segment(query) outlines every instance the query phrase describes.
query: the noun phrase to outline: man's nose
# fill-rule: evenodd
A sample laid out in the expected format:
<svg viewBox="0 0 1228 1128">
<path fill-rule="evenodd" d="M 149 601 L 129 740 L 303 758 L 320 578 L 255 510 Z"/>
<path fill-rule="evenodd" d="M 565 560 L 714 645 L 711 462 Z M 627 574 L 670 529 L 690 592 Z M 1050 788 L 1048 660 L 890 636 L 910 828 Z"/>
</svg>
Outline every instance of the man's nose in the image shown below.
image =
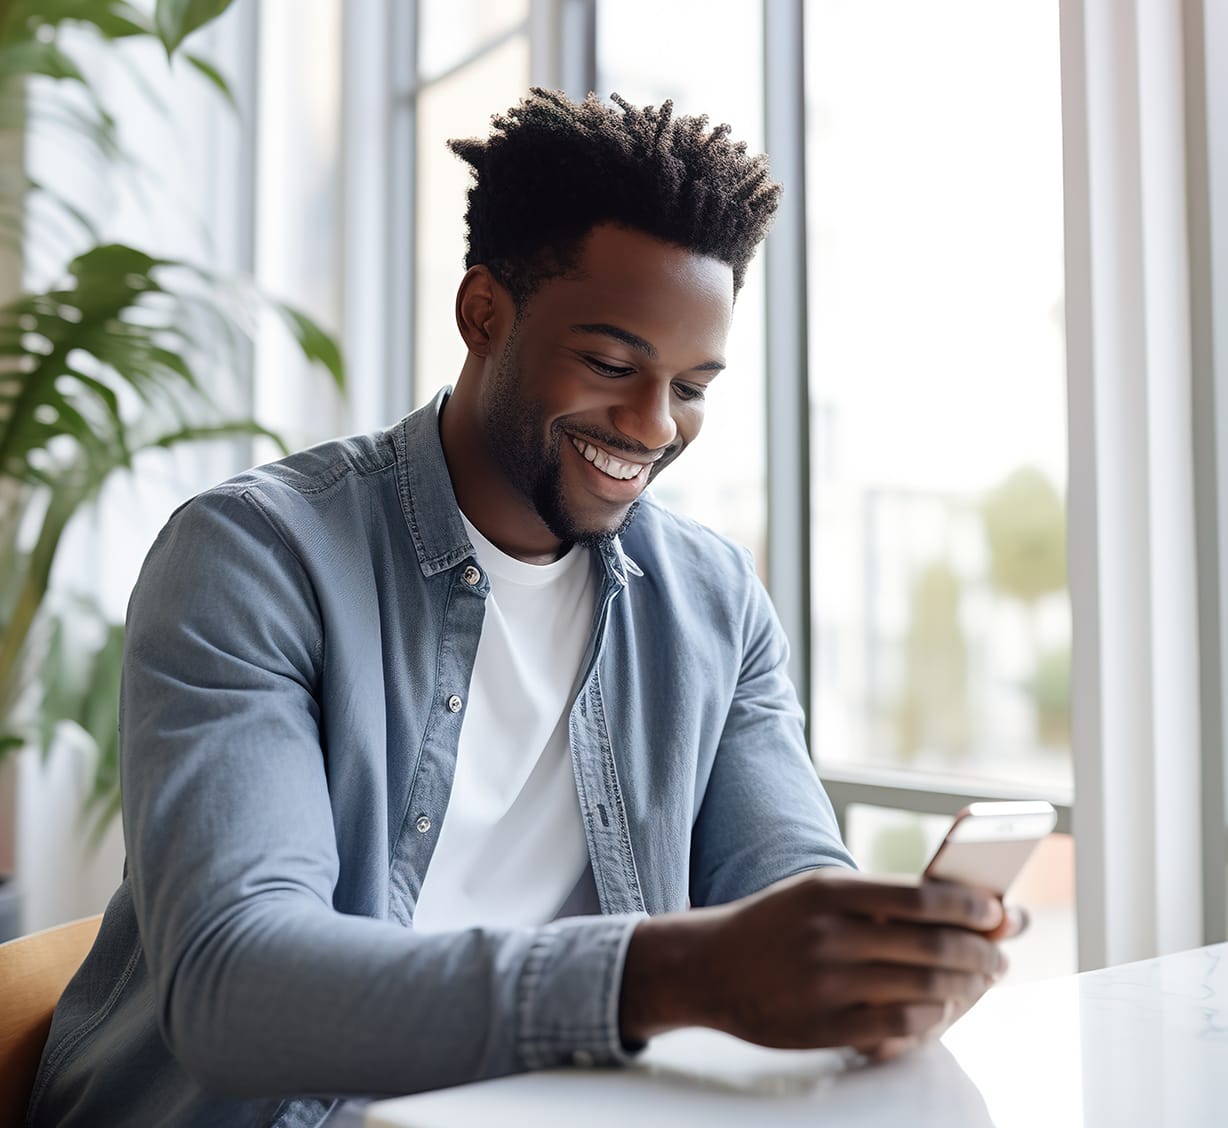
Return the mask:
<svg viewBox="0 0 1228 1128">
<path fill-rule="evenodd" d="M 673 442 L 678 431 L 672 413 L 672 392 L 669 382 L 643 381 L 636 386 L 628 388 L 613 413 L 613 421 L 621 433 L 652 451 L 660 450 Z"/>
</svg>

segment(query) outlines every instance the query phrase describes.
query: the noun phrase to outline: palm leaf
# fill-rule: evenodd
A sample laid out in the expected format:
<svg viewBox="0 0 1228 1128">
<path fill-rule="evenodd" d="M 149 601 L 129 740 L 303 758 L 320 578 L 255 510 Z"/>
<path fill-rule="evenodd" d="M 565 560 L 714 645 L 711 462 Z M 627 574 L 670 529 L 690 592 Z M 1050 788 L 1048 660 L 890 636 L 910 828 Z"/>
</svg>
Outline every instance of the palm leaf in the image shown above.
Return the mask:
<svg viewBox="0 0 1228 1128">
<path fill-rule="evenodd" d="M 339 390 L 345 391 L 345 377 L 344 366 L 339 347 L 335 339 L 323 331 L 315 322 L 300 311 L 284 303 L 272 302 L 273 307 L 282 317 L 308 360 L 322 365 L 330 374 Z"/>
<path fill-rule="evenodd" d="M 119 244 L 94 248 L 71 264 L 65 285 L 42 294 L 27 295 L 0 311 L 0 360 L 15 368 L 0 380 L 0 482 L 22 483 L 47 501 L 36 543 L 16 570 L 19 580 L 0 605 L 0 702 L 13 703 L 19 695 L 18 681 L 63 532 L 74 514 L 94 499 L 103 482 L 142 450 L 236 437 L 266 436 L 286 451 L 281 436 L 251 420 L 220 417 L 187 355 L 208 356 L 206 344 L 240 339 L 226 313 L 235 296 L 205 272 Z M 283 303 L 275 303 L 308 358 L 327 367 L 336 382 L 344 383 L 344 372 L 337 346 L 311 319 Z M 181 276 L 192 284 L 173 289 L 168 279 Z M 45 720 L 41 738 L 46 741 L 56 722 Z M 53 701 L 44 703 L 43 715 L 57 714 Z M 125 412 L 125 402 L 141 404 L 137 413 Z M 229 327 L 230 335 L 217 332 L 218 324 Z"/>
<path fill-rule="evenodd" d="M 162 433 L 141 441 L 138 450 L 174 447 L 186 442 L 200 442 L 243 437 L 258 437 L 271 440 L 283 454 L 290 454 L 290 448 L 283 437 L 278 433 L 251 420 L 234 420 L 212 424 L 184 426 L 172 431 Z"/>
<path fill-rule="evenodd" d="M 220 92 L 237 114 L 239 110 L 238 102 L 228 81 L 215 66 L 203 57 L 185 52 L 182 57 Z"/>
<path fill-rule="evenodd" d="M 25 39 L 12 42 L 0 43 L 0 79 L 26 75 L 38 75 L 57 80 L 73 80 L 84 85 L 84 76 L 72 58 L 54 43 L 36 39 Z"/>
<path fill-rule="evenodd" d="M 28 198 L 32 193 L 46 199 L 54 208 L 68 216 L 89 239 L 91 243 L 98 243 L 100 239 L 99 229 L 92 219 L 69 199 L 55 189 L 39 181 L 29 179 L 25 181 L 23 196 Z"/>
<path fill-rule="evenodd" d="M 11 607 L 7 608 L 0 639 L 0 701 L 15 703 L 19 696 L 17 688 L 20 678 L 19 661 L 22 657 L 39 609 L 46 595 L 53 562 L 66 526 L 71 518 L 85 501 L 95 496 L 101 483 L 95 480 L 79 479 L 65 481 L 51 496 L 38 537 L 32 550 Z"/>
<path fill-rule="evenodd" d="M 88 737 L 95 749 L 93 777 L 84 807 L 93 827 L 91 839 L 103 831 L 118 807 L 118 736 L 116 710 L 122 664 L 124 633 L 122 625 L 108 622 L 95 601 L 77 596 L 52 613 L 42 665 L 43 692 L 40 704 L 40 745 L 45 756 L 62 726 L 73 725 Z"/>
<path fill-rule="evenodd" d="M 157 33 L 163 44 L 169 58 L 186 37 L 203 25 L 219 16 L 229 7 L 231 0 L 157 0 L 155 11 L 155 22 Z"/>
<path fill-rule="evenodd" d="M 104 38 L 114 39 L 153 34 L 153 27 L 145 13 L 135 6 L 122 0 L 11 0 L 8 13 L 0 29 L 0 41 L 35 35 L 40 27 L 58 29 L 63 23 L 88 24 Z"/>
</svg>

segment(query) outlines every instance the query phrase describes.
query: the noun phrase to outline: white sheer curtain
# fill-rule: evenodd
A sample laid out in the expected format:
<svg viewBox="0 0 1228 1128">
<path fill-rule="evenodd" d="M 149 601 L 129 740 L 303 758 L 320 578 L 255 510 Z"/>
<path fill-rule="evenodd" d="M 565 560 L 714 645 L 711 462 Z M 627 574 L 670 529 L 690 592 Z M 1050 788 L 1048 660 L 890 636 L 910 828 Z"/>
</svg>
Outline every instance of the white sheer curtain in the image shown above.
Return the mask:
<svg viewBox="0 0 1228 1128">
<path fill-rule="evenodd" d="M 1191 249 L 1200 250 L 1205 233 L 1190 203 L 1207 198 L 1208 122 L 1187 111 L 1203 97 L 1204 54 L 1211 33 L 1200 18 L 1183 22 L 1183 14 L 1211 14 L 1216 0 L 1061 0 L 1070 429 L 1070 582 L 1074 619 L 1074 742 L 1080 967 L 1086 968 L 1148 957 L 1215 940 L 1214 915 L 1203 910 L 1218 899 L 1222 931 L 1223 849 L 1222 748 L 1215 691 L 1200 690 L 1200 662 L 1217 660 L 1218 650 L 1200 653 L 1200 619 L 1219 611 L 1199 598 L 1199 520 L 1219 526 L 1196 492 L 1194 410 L 1196 388 L 1215 374 L 1193 360 L 1194 335 L 1211 329 L 1193 320 L 1193 310 L 1208 298 L 1209 271 L 1191 271 Z M 1216 782 L 1220 801 L 1203 805 L 1206 781 Z"/>
</svg>

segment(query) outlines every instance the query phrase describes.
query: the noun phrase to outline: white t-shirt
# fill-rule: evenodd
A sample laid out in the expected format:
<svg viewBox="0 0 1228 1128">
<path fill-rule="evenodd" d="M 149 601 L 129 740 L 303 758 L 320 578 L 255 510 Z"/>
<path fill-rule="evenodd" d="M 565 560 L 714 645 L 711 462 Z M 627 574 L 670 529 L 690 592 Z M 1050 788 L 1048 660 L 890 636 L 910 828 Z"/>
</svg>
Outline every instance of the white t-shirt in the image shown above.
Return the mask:
<svg viewBox="0 0 1228 1128">
<path fill-rule="evenodd" d="M 591 631 L 595 588 L 591 553 L 575 546 L 563 558 L 545 565 L 527 564 L 501 552 L 465 520 L 466 528 L 491 585 L 460 737 L 454 781 L 439 838 L 423 882 L 414 916 L 416 930 L 443 931 L 479 924 L 508 926 L 542 924 L 554 918 L 585 874 L 589 861 L 571 760 L 568 725 L 572 691 Z"/>
</svg>

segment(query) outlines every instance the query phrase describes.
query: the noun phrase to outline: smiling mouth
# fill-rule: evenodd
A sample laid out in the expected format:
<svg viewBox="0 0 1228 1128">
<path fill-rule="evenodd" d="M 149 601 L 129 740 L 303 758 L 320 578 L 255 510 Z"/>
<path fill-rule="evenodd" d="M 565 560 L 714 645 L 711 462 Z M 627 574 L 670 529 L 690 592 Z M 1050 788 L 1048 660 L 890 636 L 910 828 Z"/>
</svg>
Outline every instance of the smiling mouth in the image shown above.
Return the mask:
<svg viewBox="0 0 1228 1128">
<path fill-rule="evenodd" d="M 605 450 L 595 446 L 573 435 L 568 435 L 570 441 L 586 460 L 608 477 L 618 481 L 629 481 L 642 474 L 647 474 L 656 459 L 646 463 L 629 461 L 615 457 Z"/>
</svg>

